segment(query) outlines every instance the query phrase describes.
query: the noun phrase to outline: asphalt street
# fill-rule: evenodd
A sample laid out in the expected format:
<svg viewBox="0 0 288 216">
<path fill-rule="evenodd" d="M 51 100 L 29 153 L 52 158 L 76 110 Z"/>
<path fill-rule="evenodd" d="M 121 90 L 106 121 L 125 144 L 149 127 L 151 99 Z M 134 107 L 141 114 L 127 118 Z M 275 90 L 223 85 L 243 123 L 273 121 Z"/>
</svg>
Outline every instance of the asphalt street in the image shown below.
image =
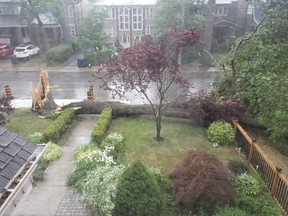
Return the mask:
<svg viewBox="0 0 288 216">
<path fill-rule="evenodd" d="M 52 94 L 55 99 L 80 100 L 86 99 L 89 84 L 93 84 L 94 88 L 94 95 L 97 100 L 120 100 L 120 98 L 113 99 L 110 93 L 101 89 L 100 86 L 100 81 L 97 80 L 92 82 L 93 78 L 91 74 L 95 71 L 95 69 L 83 68 L 85 69 L 79 68 L 75 65 L 75 61 L 70 60 L 69 65 L 59 67 L 47 68 L 46 69 L 49 75 Z M 40 68 L 35 67 L 33 68 L 13 67 L 9 59 L 0 59 L 0 95 L 4 93 L 4 86 L 9 85 L 15 98 L 15 99 L 22 100 L 31 99 L 31 84 L 35 89 L 40 78 L 39 77 Z M 196 92 L 210 87 L 217 73 L 207 71 L 197 72 L 193 71 L 189 72 L 189 68 L 187 68 L 185 73 L 183 73 L 184 77 L 188 80 L 193 87 L 191 91 Z M 141 96 L 134 92 L 130 92 L 124 100 L 129 103 L 145 103 Z M 154 95 L 153 86 L 149 92 L 150 97 Z"/>
</svg>

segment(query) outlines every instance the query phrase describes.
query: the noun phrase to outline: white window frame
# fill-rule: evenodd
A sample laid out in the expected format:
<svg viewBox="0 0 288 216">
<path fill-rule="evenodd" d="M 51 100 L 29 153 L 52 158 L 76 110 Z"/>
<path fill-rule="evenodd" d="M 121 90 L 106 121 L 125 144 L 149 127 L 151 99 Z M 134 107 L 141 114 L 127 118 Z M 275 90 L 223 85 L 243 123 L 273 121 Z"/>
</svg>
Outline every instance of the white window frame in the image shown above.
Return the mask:
<svg viewBox="0 0 288 216">
<path fill-rule="evenodd" d="M 119 29 L 122 30 L 130 30 L 130 16 L 129 12 L 130 12 L 129 8 L 120 8 L 118 9 L 119 15 Z"/>
<path fill-rule="evenodd" d="M 104 27 L 104 29 L 105 33 L 111 37 L 116 37 L 116 36 L 115 32 L 116 34 L 114 27 Z"/>
<path fill-rule="evenodd" d="M 130 36 L 125 34 L 123 34 L 121 38 L 122 43 L 130 43 Z M 126 36 L 126 41 L 124 41 L 124 40 Z"/>
<path fill-rule="evenodd" d="M 145 35 L 151 35 L 151 26 L 149 25 L 147 25 L 145 31 Z"/>
<path fill-rule="evenodd" d="M 72 5 L 68 5 L 67 9 L 67 13 L 69 18 L 73 18 L 74 16 L 74 9 Z"/>
<path fill-rule="evenodd" d="M 222 7 L 218 7 L 214 8 L 214 16 L 227 16 L 228 12 L 228 8 L 224 6 L 220 6 Z"/>
<path fill-rule="evenodd" d="M 116 9 L 111 7 L 110 7 L 106 9 L 107 11 L 107 15 L 108 15 L 107 19 L 116 19 Z"/>
<path fill-rule="evenodd" d="M 132 8 L 132 29 L 135 30 L 143 30 L 143 9 L 141 8 Z M 136 29 L 135 27 L 136 24 Z"/>
<path fill-rule="evenodd" d="M 145 17 L 148 18 L 152 17 L 153 13 L 153 8 L 151 7 L 147 8 L 145 10 Z"/>
</svg>

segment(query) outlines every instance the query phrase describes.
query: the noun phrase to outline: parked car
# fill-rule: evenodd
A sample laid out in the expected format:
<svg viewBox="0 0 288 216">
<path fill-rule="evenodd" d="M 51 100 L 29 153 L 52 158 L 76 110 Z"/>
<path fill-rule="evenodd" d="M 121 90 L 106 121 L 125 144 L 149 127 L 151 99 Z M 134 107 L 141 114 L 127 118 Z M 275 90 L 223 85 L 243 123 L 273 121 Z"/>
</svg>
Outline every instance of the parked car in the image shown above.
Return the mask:
<svg viewBox="0 0 288 216">
<path fill-rule="evenodd" d="M 32 59 L 30 58 L 34 55 L 36 55 L 40 53 L 40 49 L 37 47 L 31 44 L 23 44 L 18 46 L 17 46 L 14 51 L 14 56 L 15 54 L 16 58 L 23 59 Z"/>
<path fill-rule="evenodd" d="M 0 44 L 0 57 L 4 57 L 8 56 L 13 55 L 14 51 L 14 49 L 11 45 L 7 44 Z"/>
</svg>

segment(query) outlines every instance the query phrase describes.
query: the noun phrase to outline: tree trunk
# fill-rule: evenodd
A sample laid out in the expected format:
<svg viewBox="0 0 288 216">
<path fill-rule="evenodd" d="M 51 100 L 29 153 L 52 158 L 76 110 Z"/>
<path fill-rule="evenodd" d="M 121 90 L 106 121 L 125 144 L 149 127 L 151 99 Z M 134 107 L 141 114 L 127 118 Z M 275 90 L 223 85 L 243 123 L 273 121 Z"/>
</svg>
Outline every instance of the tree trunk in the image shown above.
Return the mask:
<svg viewBox="0 0 288 216">
<path fill-rule="evenodd" d="M 158 109 L 155 117 L 156 125 L 156 136 L 155 138 L 158 142 L 163 141 L 163 137 L 161 137 L 161 111 L 159 110 Z"/>
<path fill-rule="evenodd" d="M 54 100 L 53 96 L 51 92 L 52 91 L 50 91 L 47 96 L 47 98 L 48 100 L 44 103 L 43 108 L 45 110 L 53 110 L 57 108 L 58 107 Z"/>
</svg>

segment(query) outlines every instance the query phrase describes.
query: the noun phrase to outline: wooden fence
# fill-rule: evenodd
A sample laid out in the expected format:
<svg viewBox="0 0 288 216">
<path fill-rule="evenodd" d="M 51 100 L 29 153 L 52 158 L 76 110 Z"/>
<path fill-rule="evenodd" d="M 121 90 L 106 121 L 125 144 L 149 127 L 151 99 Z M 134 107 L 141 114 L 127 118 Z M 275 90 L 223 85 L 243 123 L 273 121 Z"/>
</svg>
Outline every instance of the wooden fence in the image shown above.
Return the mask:
<svg viewBox="0 0 288 216">
<path fill-rule="evenodd" d="M 267 156 L 254 139 L 250 137 L 244 129 L 235 121 L 233 121 L 234 127 L 236 134 L 236 138 L 241 146 L 241 150 L 246 157 L 250 166 L 259 172 L 263 180 L 267 185 L 270 191 L 272 196 L 279 204 L 285 213 L 288 215 L 288 182 L 286 178 L 281 174 L 282 169 L 280 167 L 276 167 L 274 164 Z"/>
</svg>

